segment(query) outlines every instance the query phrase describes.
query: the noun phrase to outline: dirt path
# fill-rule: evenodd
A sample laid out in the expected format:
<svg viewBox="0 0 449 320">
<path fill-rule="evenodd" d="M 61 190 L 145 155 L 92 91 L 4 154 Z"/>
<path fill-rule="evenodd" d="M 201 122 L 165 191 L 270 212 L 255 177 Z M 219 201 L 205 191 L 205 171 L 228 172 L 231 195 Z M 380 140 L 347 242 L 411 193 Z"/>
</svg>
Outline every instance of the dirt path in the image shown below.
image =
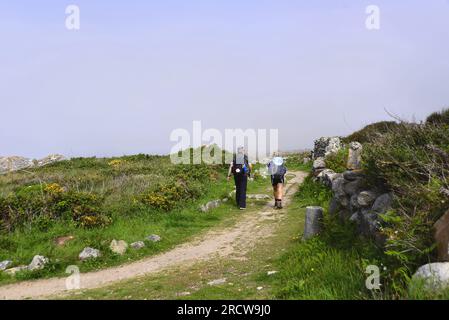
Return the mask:
<svg viewBox="0 0 449 320">
<path fill-rule="evenodd" d="M 256 244 L 258 239 L 265 238 L 271 234 L 277 220 L 282 218 L 283 210 L 273 210 L 271 200 L 262 210 L 244 213 L 232 227 L 212 229 L 190 242 L 182 244 L 167 252 L 131 263 L 98 271 L 81 274 L 80 283 L 82 290 L 102 287 L 118 281 L 130 279 L 135 277 L 157 272 L 180 265 L 184 266 L 216 257 L 223 257 L 227 256 L 237 259 L 245 254 Z M 0 287 L 0 299 L 23 299 L 30 298 L 35 299 L 67 293 L 66 286 L 66 278 L 53 278 L 33 281 L 28 281 Z M 295 176 L 287 180 L 287 185 L 285 199 L 285 205 L 289 204 L 293 195 L 304 178 L 306 174 L 302 172 L 290 172 Z"/>
</svg>

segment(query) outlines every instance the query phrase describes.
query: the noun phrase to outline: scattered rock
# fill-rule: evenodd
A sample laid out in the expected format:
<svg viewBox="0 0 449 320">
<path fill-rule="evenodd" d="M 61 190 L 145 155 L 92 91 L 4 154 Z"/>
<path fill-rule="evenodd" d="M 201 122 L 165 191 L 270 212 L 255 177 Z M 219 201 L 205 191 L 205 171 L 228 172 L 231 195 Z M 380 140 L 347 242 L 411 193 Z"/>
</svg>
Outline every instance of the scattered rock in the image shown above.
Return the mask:
<svg viewBox="0 0 449 320">
<path fill-rule="evenodd" d="M 157 242 L 161 241 L 161 237 L 158 235 L 153 235 L 155 234 L 151 235 L 147 237 L 146 236 L 146 240 L 153 242 Z"/>
<path fill-rule="evenodd" d="M 351 212 L 353 212 L 357 211 L 360 207 L 359 203 L 358 202 L 358 194 L 353 194 L 350 199 L 349 202 L 350 202 L 350 206 L 349 207 Z"/>
<path fill-rule="evenodd" d="M 279 272 L 277 271 L 268 271 L 267 274 L 268 276 L 273 275 Z"/>
<path fill-rule="evenodd" d="M 272 198 L 268 195 L 264 194 L 248 194 L 247 197 L 247 199 L 264 200 L 268 200 Z"/>
<path fill-rule="evenodd" d="M 347 170 L 349 171 L 345 171 L 343 174 L 344 179 L 349 181 L 353 181 L 357 179 L 362 179 L 366 176 L 365 175 L 362 170 Z"/>
<path fill-rule="evenodd" d="M 311 160 L 312 159 L 308 157 L 304 157 L 306 158 L 303 158 L 303 164 L 308 164 Z"/>
<path fill-rule="evenodd" d="M 98 249 L 90 248 L 92 247 L 87 247 L 83 249 L 83 250 L 79 255 L 79 259 L 83 261 L 86 260 L 91 259 L 95 259 L 101 257 L 101 253 Z"/>
<path fill-rule="evenodd" d="M 385 193 L 376 198 L 373 205 L 372 210 L 377 213 L 382 214 L 386 213 L 391 207 L 393 199 L 391 194 L 389 193 Z"/>
<path fill-rule="evenodd" d="M 336 153 L 341 149 L 342 145 L 341 141 L 339 137 L 322 137 L 322 138 L 315 140 L 314 144 L 313 157 L 315 159 L 322 157 L 326 157 L 331 154 Z"/>
<path fill-rule="evenodd" d="M 58 246 L 64 246 L 66 243 L 67 242 L 72 240 L 76 238 L 75 237 L 70 235 L 71 236 L 65 236 L 56 238 L 54 241 L 54 243 Z"/>
<path fill-rule="evenodd" d="M 208 285 L 212 286 L 217 285 L 223 284 L 226 283 L 226 278 L 220 278 L 222 279 L 218 279 L 208 282 Z"/>
<path fill-rule="evenodd" d="M 34 256 L 31 262 L 28 267 L 28 270 L 32 271 L 44 269 L 45 265 L 49 263 L 49 259 L 45 257 L 40 255 L 35 255 L 37 256 Z"/>
<path fill-rule="evenodd" d="M 324 158 L 316 158 L 318 159 L 314 160 L 313 165 L 313 170 L 315 171 L 324 169 L 326 166 Z"/>
<path fill-rule="evenodd" d="M 181 292 L 176 294 L 178 296 L 187 296 L 192 294 L 189 292 Z"/>
<path fill-rule="evenodd" d="M 443 289 L 449 287 L 449 262 L 443 262 L 438 263 L 433 263 L 427 264 L 419 268 L 413 276 L 412 280 L 417 280 L 421 279 L 424 280 L 424 284 L 427 289 L 432 289 L 436 290 Z"/>
<path fill-rule="evenodd" d="M 211 210 L 220 206 L 222 202 L 221 200 L 214 200 L 209 202 L 204 205 L 200 206 L 200 210 L 205 213 Z"/>
<path fill-rule="evenodd" d="M 356 213 L 353 213 L 349 219 L 349 220 L 353 222 L 360 223 L 360 221 L 359 212 L 354 212 Z"/>
<path fill-rule="evenodd" d="M 364 184 L 362 179 L 355 179 L 357 180 L 349 181 L 345 181 L 343 189 L 346 195 L 351 196 L 358 193 L 362 190 Z"/>
<path fill-rule="evenodd" d="M 42 166 L 65 160 L 67 160 L 63 155 L 55 154 L 53 154 L 39 160 L 37 160 L 37 166 L 41 167 Z"/>
<path fill-rule="evenodd" d="M 9 172 L 20 170 L 32 167 L 34 164 L 32 160 L 27 158 L 16 156 L 12 156 L 10 157 L 0 157 L 0 173 L 4 173 Z"/>
<path fill-rule="evenodd" d="M 263 288 L 264 287 L 260 286 L 256 288 L 258 291 L 262 290 Z"/>
<path fill-rule="evenodd" d="M 323 208 L 315 206 L 310 206 L 306 208 L 305 230 L 304 228 L 304 231 L 303 240 L 306 240 L 320 233 L 321 231 L 323 215 Z"/>
<path fill-rule="evenodd" d="M 112 252 L 119 255 L 123 255 L 126 251 L 128 247 L 128 243 L 123 240 L 116 241 L 115 239 L 111 241 L 110 247 L 109 247 Z"/>
<path fill-rule="evenodd" d="M 336 173 L 330 169 L 324 169 L 319 173 L 317 177 L 320 182 L 329 187 L 331 187 L 334 180 L 342 175 L 338 173 Z"/>
<path fill-rule="evenodd" d="M 361 167 L 362 145 L 360 143 L 356 142 L 351 142 L 349 145 L 349 151 L 347 164 L 347 168 L 351 170 L 357 170 L 361 169 Z"/>
<path fill-rule="evenodd" d="M 434 237 L 437 244 L 438 256 L 440 261 L 449 261 L 449 210 L 434 224 Z"/>
<path fill-rule="evenodd" d="M 376 198 L 376 194 L 372 191 L 363 191 L 361 192 L 360 192 L 357 198 L 357 200 L 358 204 L 362 207 L 369 207 L 372 205 Z"/>
<path fill-rule="evenodd" d="M 8 269 L 7 269 L 3 272 L 12 276 L 16 275 L 18 272 L 22 272 L 23 271 L 28 270 L 28 266 L 27 266 L 21 265 L 23 266 L 20 266 Z"/>
<path fill-rule="evenodd" d="M 145 247 L 145 243 L 142 241 L 139 241 L 131 243 L 131 248 L 138 250 L 143 248 Z"/>
<path fill-rule="evenodd" d="M 7 260 L 0 262 L 0 271 L 3 271 L 10 267 L 12 265 L 12 261 L 8 260 Z"/>
</svg>

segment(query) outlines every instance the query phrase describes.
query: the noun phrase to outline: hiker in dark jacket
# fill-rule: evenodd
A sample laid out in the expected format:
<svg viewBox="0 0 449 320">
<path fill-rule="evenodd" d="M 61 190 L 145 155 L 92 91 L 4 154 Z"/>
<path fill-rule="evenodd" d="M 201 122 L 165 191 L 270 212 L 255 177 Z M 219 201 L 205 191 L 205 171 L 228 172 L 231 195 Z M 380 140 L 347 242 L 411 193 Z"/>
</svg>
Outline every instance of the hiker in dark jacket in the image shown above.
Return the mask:
<svg viewBox="0 0 449 320">
<path fill-rule="evenodd" d="M 233 175 L 236 188 L 236 202 L 238 207 L 242 210 L 246 209 L 246 198 L 247 182 L 251 172 L 252 167 L 248 160 L 248 156 L 245 155 L 244 148 L 240 146 L 236 155 L 234 153 L 233 160 L 230 165 L 227 178 L 229 182 L 231 175 Z"/>
<path fill-rule="evenodd" d="M 285 174 L 287 173 L 287 169 L 284 164 L 284 161 L 282 157 L 274 157 L 273 160 L 268 163 L 267 168 L 268 166 L 268 171 L 271 176 L 271 182 L 273 187 L 275 202 L 275 208 L 282 209 L 283 189 L 285 182 Z"/>
</svg>

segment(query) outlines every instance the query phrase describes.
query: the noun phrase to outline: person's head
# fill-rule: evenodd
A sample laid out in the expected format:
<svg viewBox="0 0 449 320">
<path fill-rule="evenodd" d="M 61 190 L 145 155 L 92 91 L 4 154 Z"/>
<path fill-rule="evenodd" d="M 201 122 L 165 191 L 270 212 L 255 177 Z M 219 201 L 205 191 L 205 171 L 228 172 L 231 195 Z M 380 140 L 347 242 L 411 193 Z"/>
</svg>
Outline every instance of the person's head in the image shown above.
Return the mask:
<svg viewBox="0 0 449 320">
<path fill-rule="evenodd" d="M 284 161 L 285 160 L 281 157 L 277 156 L 278 157 L 274 157 L 272 161 L 276 166 L 280 166 L 283 165 Z"/>
</svg>

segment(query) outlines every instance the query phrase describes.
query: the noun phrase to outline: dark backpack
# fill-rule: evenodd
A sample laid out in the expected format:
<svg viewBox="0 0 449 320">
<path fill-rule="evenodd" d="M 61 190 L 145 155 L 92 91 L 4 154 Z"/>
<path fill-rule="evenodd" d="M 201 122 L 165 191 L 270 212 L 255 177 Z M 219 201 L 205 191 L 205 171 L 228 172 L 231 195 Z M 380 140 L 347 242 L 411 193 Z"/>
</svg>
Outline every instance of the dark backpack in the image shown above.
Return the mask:
<svg viewBox="0 0 449 320">
<path fill-rule="evenodd" d="M 237 175 L 250 174 L 250 168 L 248 158 L 245 154 L 244 159 L 244 163 L 242 164 L 237 164 L 237 158 L 235 154 L 234 153 L 233 160 L 233 165 L 231 171 L 234 175 Z"/>
<path fill-rule="evenodd" d="M 276 179 L 283 179 L 287 171 L 286 167 L 283 165 L 278 166 L 272 163 L 270 163 L 269 170 L 270 175 L 271 175 Z"/>
</svg>

